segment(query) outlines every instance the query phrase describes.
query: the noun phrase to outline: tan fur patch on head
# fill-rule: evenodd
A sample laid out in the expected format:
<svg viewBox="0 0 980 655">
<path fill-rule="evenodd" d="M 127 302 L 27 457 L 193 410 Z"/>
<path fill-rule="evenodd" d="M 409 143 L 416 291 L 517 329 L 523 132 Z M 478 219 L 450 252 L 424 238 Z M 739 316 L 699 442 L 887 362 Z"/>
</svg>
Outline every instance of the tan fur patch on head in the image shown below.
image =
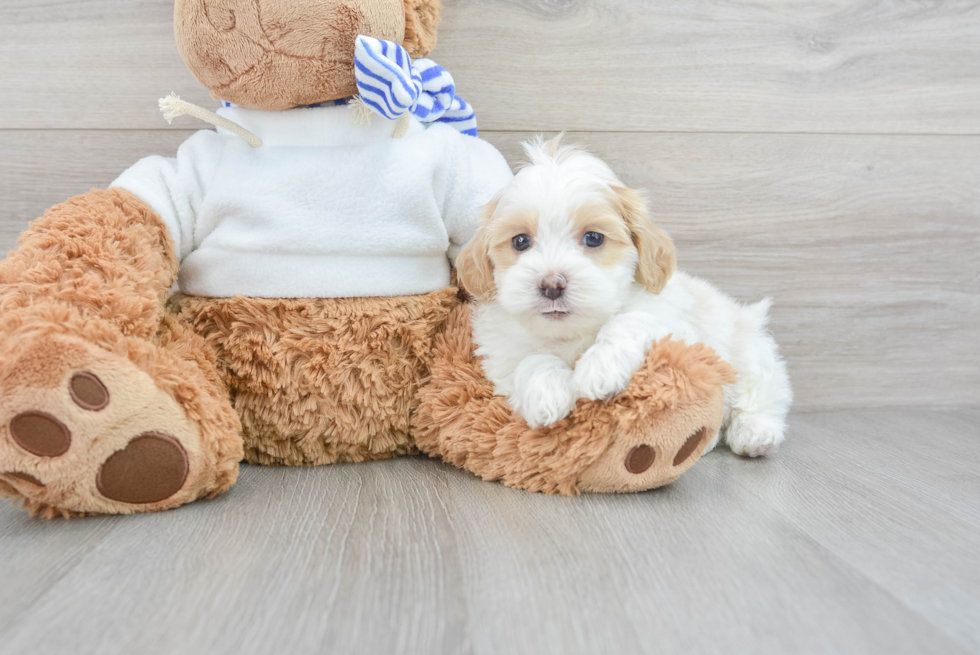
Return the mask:
<svg viewBox="0 0 980 655">
<path fill-rule="evenodd" d="M 491 301 L 495 295 L 494 272 L 494 264 L 490 255 L 492 235 L 490 229 L 490 224 L 500 201 L 499 194 L 484 207 L 480 229 L 470 242 L 461 252 L 457 258 L 455 263 L 458 281 L 464 291 L 473 296 L 487 302 Z"/>
<path fill-rule="evenodd" d="M 598 266 L 605 268 L 613 267 L 622 262 L 627 252 L 634 247 L 630 232 L 624 220 L 610 204 L 589 204 L 579 208 L 573 216 L 574 234 L 578 244 L 582 247 L 585 253 L 595 261 Z M 605 237 L 603 244 L 597 248 L 585 247 L 583 241 L 587 232 L 597 232 Z"/>
<path fill-rule="evenodd" d="M 654 224 L 648 213 L 645 199 L 639 192 L 623 187 L 613 187 L 612 202 L 629 227 L 632 239 L 638 251 L 639 259 L 636 272 L 636 280 L 652 293 L 660 293 L 666 285 L 676 268 L 676 252 L 672 241 L 668 234 Z"/>
<path fill-rule="evenodd" d="M 514 249 L 513 244 L 514 237 L 524 234 L 529 236 L 534 241 L 538 232 L 539 215 L 534 212 L 520 212 L 518 213 L 509 213 L 496 217 L 487 227 L 489 232 L 490 254 L 495 273 L 501 273 L 517 263 L 521 252 Z"/>
</svg>

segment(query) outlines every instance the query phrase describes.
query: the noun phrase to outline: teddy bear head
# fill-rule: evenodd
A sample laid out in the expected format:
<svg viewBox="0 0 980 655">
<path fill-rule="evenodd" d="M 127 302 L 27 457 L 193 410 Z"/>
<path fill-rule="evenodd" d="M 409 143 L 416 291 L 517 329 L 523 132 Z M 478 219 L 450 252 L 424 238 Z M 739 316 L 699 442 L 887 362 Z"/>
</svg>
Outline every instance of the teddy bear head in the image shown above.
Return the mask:
<svg viewBox="0 0 980 655">
<path fill-rule="evenodd" d="M 246 108 L 274 111 L 344 98 L 356 94 L 354 61 L 355 39 L 361 34 L 402 44 L 412 57 L 424 57 L 434 48 L 441 8 L 440 0 L 175 0 L 175 34 L 181 56 L 193 74 L 215 97 Z"/>
</svg>

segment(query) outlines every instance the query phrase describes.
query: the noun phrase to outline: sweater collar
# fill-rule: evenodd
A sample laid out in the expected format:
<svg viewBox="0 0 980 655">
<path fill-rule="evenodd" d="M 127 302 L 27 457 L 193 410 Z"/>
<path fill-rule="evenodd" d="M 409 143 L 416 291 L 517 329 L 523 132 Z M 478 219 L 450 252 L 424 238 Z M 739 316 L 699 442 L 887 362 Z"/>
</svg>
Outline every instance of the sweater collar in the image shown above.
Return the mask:
<svg viewBox="0 0 980 655">
<path fill-rule="evenodd" d="M 265 146 L 350 147 L 367 145 L 392 139 L 396 128 L 396 122 L 372 113 L 365 118 L 355 116 L 353 107 L 345 103 L 329 103 L 280 111 L 265 111 L 242 108 L 223 102 L 216 114 L 239 124 L 259 137 Z M 421 126 L 414 118 L 408 134 L 423 130 Z M 228 133 L 220 129 L 220 133 Z"/>
</svg>

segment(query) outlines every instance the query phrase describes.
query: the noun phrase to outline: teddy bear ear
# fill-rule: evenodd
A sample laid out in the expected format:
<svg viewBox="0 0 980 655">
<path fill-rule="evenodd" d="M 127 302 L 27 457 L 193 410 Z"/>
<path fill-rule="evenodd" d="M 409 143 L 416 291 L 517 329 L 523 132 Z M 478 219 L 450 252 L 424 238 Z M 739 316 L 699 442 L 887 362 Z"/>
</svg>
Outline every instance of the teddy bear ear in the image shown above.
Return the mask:
<svg viewBox="0 0 980 655">
<path fill-rule="evenodd" d="M 404 0 L 406 15 L 405 37 L 403 45 L 413 58 L 424 57 L 428 55 L 436 45 L 437 31 L 441 13 L 441 0 Z"/>
</svg>

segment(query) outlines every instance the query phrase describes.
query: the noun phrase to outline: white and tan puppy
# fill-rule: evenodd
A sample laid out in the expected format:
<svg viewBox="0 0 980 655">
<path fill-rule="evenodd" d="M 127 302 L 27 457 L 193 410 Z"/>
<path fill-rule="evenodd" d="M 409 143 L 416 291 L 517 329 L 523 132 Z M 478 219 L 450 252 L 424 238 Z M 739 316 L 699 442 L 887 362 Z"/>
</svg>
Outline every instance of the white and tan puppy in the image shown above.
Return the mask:
<svg viewBox="0 0 980 655">
<path fill-rule="evenodd" d="M 749 306 L 735 302 L 705 281 L 675 271 L 675 249 L 668 235 L 651 222 L 643 196 L 625 187 L 605 163 L 576 147 L 562 145 L 560 136 L 546 143 L 540 140 L 525 145 L 529 162 L 487 207 L 482 228 L 456 261 L 461 284 L 480 301 L 473 318 L 474 337 L 486 376 L 533 428 L 565 418 L 579 398 L 609 399 L 625 389 L 654 341 L 669 335 L 690 343 L 701 341 L 711 347 L 737 371 L 737 382 L 726 389 L 725 439 L 734 453 L 755 456 L 769 454 L 782 442 L 792 394 L 787 369 L 766 326 L 769 300 Z"/>
</svg>

